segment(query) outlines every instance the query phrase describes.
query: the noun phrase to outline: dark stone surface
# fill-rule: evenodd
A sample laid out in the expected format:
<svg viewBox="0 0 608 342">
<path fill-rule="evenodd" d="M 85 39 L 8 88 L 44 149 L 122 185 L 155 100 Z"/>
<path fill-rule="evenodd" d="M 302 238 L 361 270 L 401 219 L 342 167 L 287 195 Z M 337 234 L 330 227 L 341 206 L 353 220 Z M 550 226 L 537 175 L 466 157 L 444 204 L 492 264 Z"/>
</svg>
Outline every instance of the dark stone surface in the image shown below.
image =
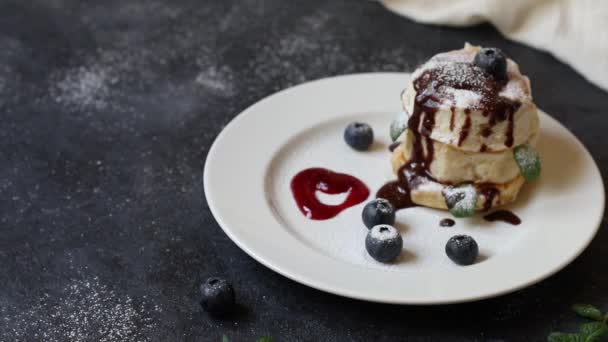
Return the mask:
<svg viewBox="0 0 608 342">
<path fill-rule="evenodd" d="M 536 103 L 559 119 L 581 139 L 597 161 L 605 179 L 608 166 L 607 95 L 549 55 L 502 39 L 494 29 L 485 25 L 462 30 L 419 25 L 390 13 L 374 2 L 253 0 L 241 1 L 149 0 L 115 0 L 92 2 L 69 0 L 0 1 L 0 330 L 1 341 L 133 341 L 219 341 L 223 333 L 235 341 L 251 341 L 260 336 L 273 336 L 280 341 L 503 340 L 542 340 L 553 329 L 574 330 L 581 321 L 568 309 L 573 302 L 591 302 L 608 311 L 608 258 L 606 222 L 589 248 L 565 270 L 533 287 L 498 298 L 470 304 L 429 307 L 379 305 L 337 297 L 302 286 L 270 271 L 250 258 L 227 238 L 208 211 L 202 188 L 203 165 L 209 146 L 222 128 L 241 110 L 279 89 L 311 79 L 353 72 L 410 70 L 436 52 L 461 47 L 464 41 L 501 47 L 517 61 L 532 80 Z M 213 320 L 199 309 L 197 285 L 207 276 L 218 274 L 233 280 L 242 308 L 234 320 Z"/>
</svg>

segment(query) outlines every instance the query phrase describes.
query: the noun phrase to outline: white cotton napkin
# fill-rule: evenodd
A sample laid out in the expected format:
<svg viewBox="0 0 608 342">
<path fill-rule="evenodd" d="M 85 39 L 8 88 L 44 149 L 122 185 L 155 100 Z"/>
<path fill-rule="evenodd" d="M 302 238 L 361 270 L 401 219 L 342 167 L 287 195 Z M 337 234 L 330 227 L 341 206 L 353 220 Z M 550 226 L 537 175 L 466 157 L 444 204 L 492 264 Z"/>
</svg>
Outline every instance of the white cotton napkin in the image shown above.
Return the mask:
<svg viewBox="0 0 608 342">
<path fill-rule="evenodd" d="M 388 9 L 422 23 L 439 24 L 455 26 L 466 26 L 488 21 L 508 38 L 549 52 L 562 61 L 570 65 L 591 82 L 608 91 L 608 0 L 433 0 L 380 0 Z"/>
</svg>

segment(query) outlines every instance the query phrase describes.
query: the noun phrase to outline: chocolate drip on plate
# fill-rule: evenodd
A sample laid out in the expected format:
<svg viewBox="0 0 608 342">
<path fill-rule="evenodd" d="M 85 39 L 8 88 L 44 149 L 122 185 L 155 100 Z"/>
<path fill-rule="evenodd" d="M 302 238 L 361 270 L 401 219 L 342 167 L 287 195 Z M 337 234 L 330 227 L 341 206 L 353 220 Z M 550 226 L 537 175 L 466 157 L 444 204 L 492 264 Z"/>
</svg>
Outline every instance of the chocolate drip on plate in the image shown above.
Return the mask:
<svg viewBox="0 0 608 342">
<path fill-rule="evenodd" d="M 499 210 L 494 212 L 493 212 L 484 216 L 483 218 L 487 221 L 501 221 L 512 224 L 513 225 L 518 225 L 521 223 L 521 219 L 513 213 L 507 210 Z"/>
<path fill-rule="evenodd" d="M 454 220 L 449 218 L 445 218 L 440 221 L 440 226 L 443 227 L 451 227 L 455 225 L 455 221 Z"/>
</svg>

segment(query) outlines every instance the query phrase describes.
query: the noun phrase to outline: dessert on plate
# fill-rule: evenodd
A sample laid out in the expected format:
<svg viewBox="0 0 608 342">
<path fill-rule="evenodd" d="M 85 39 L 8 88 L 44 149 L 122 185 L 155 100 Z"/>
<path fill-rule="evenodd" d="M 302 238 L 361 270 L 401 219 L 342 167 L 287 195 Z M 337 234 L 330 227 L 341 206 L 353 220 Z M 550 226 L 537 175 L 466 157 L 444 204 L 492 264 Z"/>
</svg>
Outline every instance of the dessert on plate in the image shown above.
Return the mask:
<svg viewBox="0 0 608 342">
<path fill-rule="evenodd" d="M 535 179 L 540 171 L 540 161 L 534 148 L 538 140 L 539 124 L 538 110 L 533 102 L 529 79 L 521 73 L 517 64 L 496 48 L 483 48 L 466 44 L 463 49 L 437 54 L 415 71 L 401 97 L 404 111 L 397 117 L 391 126 L 392 139 L 402 141 L 392 153 L 391 164 L 399 180 L 388 183 L 379 190 L 377 197 L 387 198 L 397 209 L 417 205 L 449 210 L 456 216 L 468 216 L 476 210 L 486 210 L 515 201 L 520 190 L 526 181 Z"/>
</svg>

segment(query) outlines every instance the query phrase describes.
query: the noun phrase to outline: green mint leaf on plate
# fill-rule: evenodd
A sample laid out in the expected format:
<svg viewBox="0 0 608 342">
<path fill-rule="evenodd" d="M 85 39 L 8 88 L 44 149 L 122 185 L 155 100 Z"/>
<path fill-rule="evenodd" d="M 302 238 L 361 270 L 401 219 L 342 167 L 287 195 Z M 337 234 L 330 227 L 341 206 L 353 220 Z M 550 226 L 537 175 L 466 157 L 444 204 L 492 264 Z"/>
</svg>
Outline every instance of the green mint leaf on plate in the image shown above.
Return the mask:
<svg viewBox="0 0 608 342">
<path fill-rule="evenodd" d="M 395 142 L 404 131 L 406 130 L 407 126 L 407 119 L 408 119 L 407 115 L 405 111 L 401 111 L 396 115 L 391 123 L 390 128 L 390 135 L 393 142 Z"/>
<path fill-rule="evenodd" d="M 579 342 L 579 336 L 580 335 L 576 334 L 557 332 L 552 332 L 548 337 L 548 342 Z"/>
<path fill-rule="evenodd" d="M 593 306 L 588 304 L 575 304 L 572 308 L 575 312 L 581 316 L 595 320 L 599 321 L 603 321 L 604 320 L 604 316 L 600 310 Z"/>
<path fill-rule="evenodd" d="M 541 163 L 540 158 L 537 151 L 529 145 L 525 144 L 516 147 L 513 152 L 515 160 L 520 170 L 521 175 L 528 181 L 532 181 L 536 179 L 540 175 L 541 169 Z"/>
<path fill-rule="evenodd" d="M 223 335 L 222 338 L 222 342 L 230 342 L 230 341 L 226 335 Z"/>
<path fill-rule="evenodd" d="M 582 325 L 579 333 L 580 341 L 585 342 L 597 342 L 601 341 L 602 337 L 608 333 L 608 325 L 602 322 L 592 322 L 594 323 L 589 323 Z"/>
<path fill-rule="evenodd" d="M 268 337 L 264 337 L 259 339 L 255 342 L 274 342 L 276 341 L 272 338 Z"/>
</svg>

